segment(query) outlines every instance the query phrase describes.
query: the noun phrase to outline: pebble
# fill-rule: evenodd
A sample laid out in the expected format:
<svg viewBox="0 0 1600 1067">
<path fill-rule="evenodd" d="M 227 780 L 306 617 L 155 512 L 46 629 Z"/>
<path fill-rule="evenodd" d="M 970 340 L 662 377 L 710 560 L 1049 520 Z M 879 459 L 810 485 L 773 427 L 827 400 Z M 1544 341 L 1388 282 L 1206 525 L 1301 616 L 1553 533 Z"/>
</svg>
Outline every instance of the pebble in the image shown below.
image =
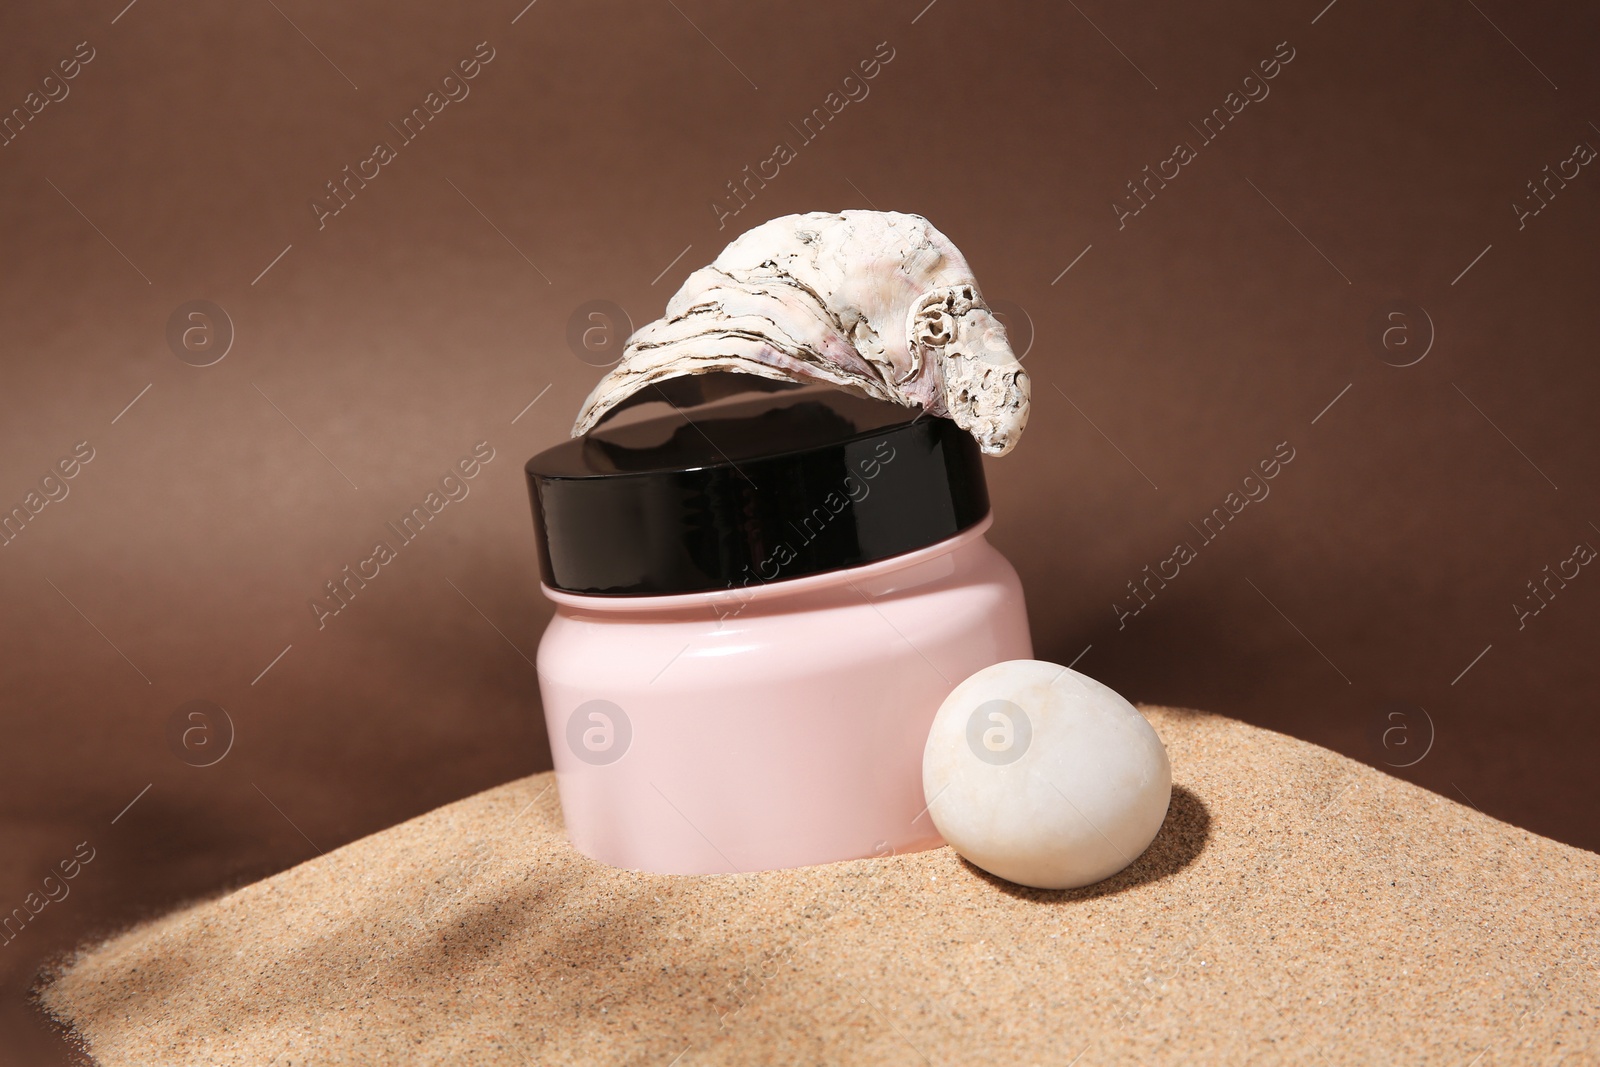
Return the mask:
<svg viewBox="0 0 1600 1067">
<path fill-rule="evenodd" d="M 1164 822 L 1171 795 L 1171 769 L 1164 744 L 1144 716 L 1119 694 L 1093 679 L 1056 663 L 1017 659 L 993 665 L 970 676 L 953 690 L 936 714 L 923 757 L 923 786 L 933 821 L 945 840 L 971 863 L 1007 881 L 1042 889 L 1075 888 L 1098 882 L 1125 868 L 1146 849 Z"/>
</svg>

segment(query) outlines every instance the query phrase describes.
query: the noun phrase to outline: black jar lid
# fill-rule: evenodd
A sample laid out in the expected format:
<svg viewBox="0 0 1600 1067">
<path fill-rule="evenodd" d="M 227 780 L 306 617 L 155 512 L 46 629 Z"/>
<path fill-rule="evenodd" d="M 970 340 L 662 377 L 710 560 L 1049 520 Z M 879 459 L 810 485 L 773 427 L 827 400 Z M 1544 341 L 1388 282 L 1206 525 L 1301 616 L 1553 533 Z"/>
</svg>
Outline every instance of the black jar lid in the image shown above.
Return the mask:
<svg viewBox="0 0 1600 1067">
<path fill-rule="evenodd" d="M 795 578 L 878 561 L 937 543 L 979 523 L 990 510 L 979 450 L 973 438 L 949 420 L 835 390 L 802 390 L 690 413 L 679 412 L 625 425 L 608 425 L 539 453 L 526 464 L 543 582 L 554 590 L 600 596 L 641 596 L 707 592 Z"/>
</svg>

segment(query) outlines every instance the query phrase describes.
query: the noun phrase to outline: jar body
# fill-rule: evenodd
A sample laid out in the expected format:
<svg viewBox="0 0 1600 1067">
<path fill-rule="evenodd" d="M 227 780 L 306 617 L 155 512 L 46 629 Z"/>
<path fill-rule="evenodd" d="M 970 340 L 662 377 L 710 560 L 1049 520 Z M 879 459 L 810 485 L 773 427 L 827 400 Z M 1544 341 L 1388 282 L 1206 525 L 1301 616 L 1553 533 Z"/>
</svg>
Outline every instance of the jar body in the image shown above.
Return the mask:
<svg viewBox="0 0 1600 1067">
<path fill-rule="evenodd" d="M 928 848 L 942 843 L 926 811 L 921 782 L 922 753 L 934 714 L 947 694 L 971 673 L 998 661 L 1033 658 L 1021 587 L 1013 568 L 983 537 L 988 521 L 923 549 L 862 566 L 723 592 L 640 598 L 584 596 L 544 589 L 558 608 L 538 647 L 538 676 L 567 831 L 579 851 L 614 866 L 661 873 L 706 874 L 776 869 Z"/>
</svg>

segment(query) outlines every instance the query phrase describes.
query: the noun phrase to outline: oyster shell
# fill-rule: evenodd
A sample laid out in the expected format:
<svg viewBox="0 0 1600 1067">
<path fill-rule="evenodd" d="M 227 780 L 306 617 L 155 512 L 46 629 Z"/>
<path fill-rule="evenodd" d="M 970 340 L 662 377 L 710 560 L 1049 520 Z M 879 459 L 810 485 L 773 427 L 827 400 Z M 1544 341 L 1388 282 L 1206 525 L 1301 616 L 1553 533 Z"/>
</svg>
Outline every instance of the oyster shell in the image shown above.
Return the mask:
<svg viewBox="0 0 1600 1067">
<path fill-rule="evenodd" d="M 577 417 L 572 436 L 586 433 L 646 387 L 654 386 L 662 399 L 673 397 L 661 384 L 684 377 L 732 372 L 782 382 L 825 383 L 948 418 L 973 435 L 986 454 L 1003 455 L 1014 446 L 1028 420 L 1029 380 L 1010 347 L 1002 324 L 985 303 L 966 261 L 951 241 L 920 216 L 891 212 L 847 211 L 790 215 L 769 221 L 736 238 L 709 266 L 693 272 L 668 303 L 665 316 L 636 331 L 626 342 L 622 359 L 594 388 Z"/>
</svg>

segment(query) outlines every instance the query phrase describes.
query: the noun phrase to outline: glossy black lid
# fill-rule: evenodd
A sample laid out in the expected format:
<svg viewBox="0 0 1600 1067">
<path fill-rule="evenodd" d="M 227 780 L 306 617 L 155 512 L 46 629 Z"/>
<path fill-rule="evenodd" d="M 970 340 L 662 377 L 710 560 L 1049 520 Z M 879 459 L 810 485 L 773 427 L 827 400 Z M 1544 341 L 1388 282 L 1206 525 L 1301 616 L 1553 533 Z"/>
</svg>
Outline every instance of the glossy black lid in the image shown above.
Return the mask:
<svg viewBox="0 0 1600 1067">
<path fill-rule="evenodd" d="M 553 589 L 589 595 L 629 596 L 706 592 L 792 578 L 869 563 L 934 544 L 980 522 L 989 508 L 978 446 L 951 421 L 834 390 L 807 390 L 617 426 L 608 425 L 540 453 L 526 463 L 543 582 Z"/>
</svg>

